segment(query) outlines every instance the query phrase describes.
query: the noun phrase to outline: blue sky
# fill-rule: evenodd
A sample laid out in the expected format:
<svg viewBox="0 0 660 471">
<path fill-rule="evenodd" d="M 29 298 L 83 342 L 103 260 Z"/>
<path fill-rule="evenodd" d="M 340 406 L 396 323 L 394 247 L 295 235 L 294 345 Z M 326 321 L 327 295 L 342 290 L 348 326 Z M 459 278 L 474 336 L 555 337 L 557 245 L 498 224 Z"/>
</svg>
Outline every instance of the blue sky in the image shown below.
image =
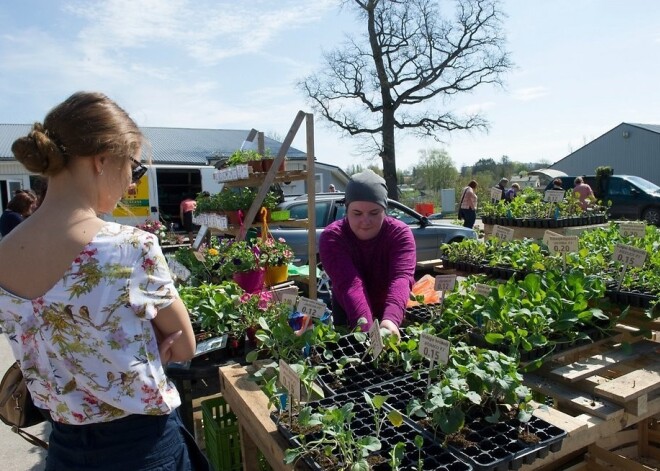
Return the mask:
<svg viewBox="0 0 660 471">
<path fill-rule="evenodd" d="M 355 15 L 334 0 L 7 0 L 0 5 L 0 123 L 29 123 L 43 119 L 48 109 L 76 90 L 101 90 L 113 98 L 143 126 L 240 129 L 252 128 L 285 136 L 298 110 L 311 110 L 295 83 L 320 67 L 322 52 L 342 42 L 346 33 L 358 31 Z M 531 162 L 542 160 L 553 163 L 622 122 L 660 124 L 660 2 L 649 0 L 504 0 L 501 7 L 508 16 L 504 23 L 514 67 L 506 77 L 506 88 L 486 87 L 447 104 L 454 110 L 482 110 L 490 123 L 490 132 L 439 134 L 444 143 L 401 136 L 397 140 L 397 166 L 403 170 L 417 163 L 420 149 L 445 148 L 457 166 L 470 165 L 480 158 L 508 156 L 514 161 Z M 343 167 L 379 161 L 357 155 L 355 142 L 317 119 L 315 134 L 317 159 Z M 293 146 L 305 150 L 304 130 L 300 130 Z"/>
</svg>

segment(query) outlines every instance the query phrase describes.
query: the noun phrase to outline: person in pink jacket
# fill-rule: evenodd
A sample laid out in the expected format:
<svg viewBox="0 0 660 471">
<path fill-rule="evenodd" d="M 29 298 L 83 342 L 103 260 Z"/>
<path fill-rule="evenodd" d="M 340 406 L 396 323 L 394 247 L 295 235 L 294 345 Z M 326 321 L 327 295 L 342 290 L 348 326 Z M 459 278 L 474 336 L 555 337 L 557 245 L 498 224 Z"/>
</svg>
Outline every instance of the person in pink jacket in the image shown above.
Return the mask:
<svg viewBox="0 0 660 471">
<path fill-rule="evenodd" d="M 362 317 L 367 322 L 361 325 L 363 330 L 368 330 L 376 318 L 381 326 L 397 336 L 414 280 L 416 261 L 416 249 L 413 235 L 409 225 L 387 215 L 387 189 L 384 179 L 370 170 L 353 175 L 347 186 L 345 194 L 346 217 L 328 225 L 321 235 L 319 243 L 320 260 L 332 283 L 332 311 L 335 324 L 356 327 Z"/>
</svg>

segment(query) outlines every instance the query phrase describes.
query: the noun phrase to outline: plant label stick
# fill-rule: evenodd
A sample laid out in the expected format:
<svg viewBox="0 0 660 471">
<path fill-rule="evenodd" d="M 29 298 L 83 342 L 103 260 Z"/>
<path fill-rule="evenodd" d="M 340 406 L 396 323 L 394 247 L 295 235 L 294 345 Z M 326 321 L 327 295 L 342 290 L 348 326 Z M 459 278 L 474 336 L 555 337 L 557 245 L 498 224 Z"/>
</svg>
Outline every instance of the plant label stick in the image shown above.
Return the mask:
<svg viewBox="0 0 660 471">
<path fill-rule="evenodd" d="M 205 236 L 209 229 L 207 225 L 202 225 L 199 230 L 197 235 L 192 245 L 193 250 L 196 252 L 198 251 Z"/>
<path fill-rule="evenodd" d="M 617 244 L 612 255 L 612 259 L 623 264 L 623 269 L 618 282 L 617 290 L 620 290 L 628 266 L 630 265 L 634 267 L 640 267 L 644 265 L 647 255 L 646 250 L 622 244 Z"/>
<path fill-rule="evenodd" d="M 191 272 L 184 266 L 176 260 L 172 258 L 168 260 L 168 267 L 172 275 L 180 280 L 185 281 L 191 276 Z"/>
<path fill-rule="evenodd" d="M 551 236 L 547 238 L 548 249 L 551 254 L 555 254 L 557 253 L 561 254 L 563 261 L 563 270 L 566 271 L 566 255 L 571 252 L 577 252 L 578 248 L 578 236 L 563 236 Z"/>
<path fill-rule="evenodd" d="M 382 339 L 380 333 L 380 327 L 379 322 L 376 318 L 368 332 L 368 335 L 370 339 L 370 346 L 369 346 L 360 360 L 360 363 L 363 363 L 369 352 L 373 350 L 373 359 L 375 360 L 383 350 L 383 346 Z"/>
<path fill-rule="evenodd" d="M 513 240 L 515 230 L 513 229 L 498 225 L 494 225 L 493 230 L 492 237 L 500 241 L 509 241 Z"/>
<path fill-rule="evenodd" d="M 303 297 L 301 297 L 298 303 L 297 307 L 297 311 L 308 316 L 321 319 L 325 313 L 327 306 L 322 302 Z"/>
<path fill-rule="evenodd" d="M 559 203 L 563 201 L 565 194 L 564 190 L 547 190 L 544 194 L 544 201 L 550 203 Z M 548 210 L 546 215 L 549 219 L 551 211 L 554 209 L 554 205 L 548 204 Z"/>
<path fill-rule="evenodd" d="M 646 234 L 646 225 L 643 223 L 621 223 L 619 228 L 621 236 L 631 237 L 644 238 Z"/>
<path fill-rule="evenodd" d="M 490 194 L 491 200 L 500 201 L 502 196 L 502 190 L 499 188 L 494 187 L 490 189 Z"/>
<path fill-rule="evenodd" d="M 292 293 L 285 293 L 287 294 L 283 294 L 281 298 L 281 302 L 289 306 L 293 312 L 295 308 L 297 299 L 297 295 Z"/>
<path fill-rule="evenodd" d="M 435 362 L 446 364 L 448 363 L 450 343 L 448 341 L 424 332 L 423 331 L 420 335 L 419 351 L 421 355 L 430 360 L 429 372 L 427 382 L 427 390 L 430 386 L 431 378 L 431 371 L 433 368 Z"/>
<path fill-rule="evenodd" d="M 487 299 L 492 291 L 493 287 L 489 285 L 481 283 L 475 283 L 474 286 L 475 291 L 478 295 L 482 296 Z M 476 316 L 477 327 L 481 328 L 483 323 L 482 314 L 478 313 Z"/>
<path fill-rule="evenodd" d="M 301 398 L 301 384 L 300 379 L 296 372 L 284 360 L 280 359 L 279 364 L 279 379 L 281 384 L 289 393 L 290 400 L 288 405 L 290 426 L 292 421 L 292 407 L 294 398 L 300 402 Z"/>
<path fill-rule="evenodd" d="M 455 285 L 456 279 L 455 273 L 450 275 L 436 275 L 435 279 L 434 290 L 437 291 L 442 291 L 442 295 L 438 315 L 439 318 L 442 314 L 444 303 L 445 296 L 447 291 L 452 291 Z"/>
</svg>

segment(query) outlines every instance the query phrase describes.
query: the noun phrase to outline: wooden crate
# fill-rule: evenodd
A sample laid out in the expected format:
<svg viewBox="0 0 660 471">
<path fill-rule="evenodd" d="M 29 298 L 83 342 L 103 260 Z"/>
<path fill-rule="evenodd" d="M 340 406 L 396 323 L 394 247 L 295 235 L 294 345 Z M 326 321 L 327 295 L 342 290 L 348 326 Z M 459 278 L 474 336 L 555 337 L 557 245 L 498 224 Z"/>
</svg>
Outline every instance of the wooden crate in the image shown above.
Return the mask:
<svg viewBox="0 0 660 471">
<path fill-rule="evenodd" d="M 589 446 L 588 453 L 586 470 L 592 471 L 615 470 L 638 471 L 660 469 L 660 425 L 656 419 L 646 419 L 633 427 L 616 433 L 609 437 L 601 439 Z"/>
</svg>

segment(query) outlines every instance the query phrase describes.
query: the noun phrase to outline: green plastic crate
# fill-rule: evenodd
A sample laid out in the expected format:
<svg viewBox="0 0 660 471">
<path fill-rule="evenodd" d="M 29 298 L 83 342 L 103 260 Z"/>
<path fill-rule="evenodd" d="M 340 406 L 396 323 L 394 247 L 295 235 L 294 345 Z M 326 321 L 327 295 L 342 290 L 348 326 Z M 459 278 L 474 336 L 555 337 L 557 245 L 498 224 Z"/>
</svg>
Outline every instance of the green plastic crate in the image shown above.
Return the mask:
<svg viewBox="0 0 660 471">
<path fill-rule="evenodd" d="M 237 418 L 230 410 L 228 405 L 222 397 L 209 399 L 201 402 L 202 414 L 204 429 L 206 453 L 209 460 L 217 471 L 242 471 L 242 464 L 240 438 Z"/>
</svg>

